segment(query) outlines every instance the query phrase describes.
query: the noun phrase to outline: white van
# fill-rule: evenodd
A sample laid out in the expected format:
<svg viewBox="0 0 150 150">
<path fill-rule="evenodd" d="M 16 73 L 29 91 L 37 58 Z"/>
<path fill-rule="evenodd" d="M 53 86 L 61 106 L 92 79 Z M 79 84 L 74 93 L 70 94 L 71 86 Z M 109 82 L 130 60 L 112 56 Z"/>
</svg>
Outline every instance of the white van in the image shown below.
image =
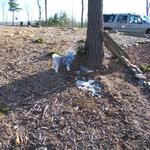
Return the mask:
<svg viewBox="0 0 150 150">
<path fill-rule="evenodd" d="M 129 14 L 105 14 L 103 15 L 104 25 L 104 30 L 114 31 L 123 32 L 136 35 L 141 35 L 139 36 L 143 35 L 147 37 L 150 37 L 150 19 L 146 16 L 144 16 L 136 14 L 132 14 L 128 13 Z"/>
</svg>

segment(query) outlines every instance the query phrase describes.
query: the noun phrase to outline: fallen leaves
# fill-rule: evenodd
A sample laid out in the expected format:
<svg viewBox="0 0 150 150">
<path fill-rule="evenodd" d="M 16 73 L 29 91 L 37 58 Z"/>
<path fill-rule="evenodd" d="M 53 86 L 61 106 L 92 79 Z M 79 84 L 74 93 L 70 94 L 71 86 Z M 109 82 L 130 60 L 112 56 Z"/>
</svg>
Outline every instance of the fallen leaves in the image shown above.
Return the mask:
<svg viewBox="0 0 150 150">
<path fill-rule="evenodd" d="M 21 144 L 20 138 L 18 134 L 16 133 L 15 143 L 16 145 L 17 146 Z"/>
</svg>

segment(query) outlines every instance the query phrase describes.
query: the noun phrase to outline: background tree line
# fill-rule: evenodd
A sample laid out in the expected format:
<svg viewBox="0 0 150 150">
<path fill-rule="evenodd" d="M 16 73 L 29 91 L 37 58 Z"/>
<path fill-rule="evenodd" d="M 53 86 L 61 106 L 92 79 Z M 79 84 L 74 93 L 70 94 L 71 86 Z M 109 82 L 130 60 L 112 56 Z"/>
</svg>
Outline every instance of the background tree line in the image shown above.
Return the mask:
<svg viewBox="0 0 150 150">
<path fill-rule="evenodd" d="M 75 20 L 73 16 L 70 19 L 68 16 L 65 11 L 61 11 L 59 14 L 58 12 L 56 13 L 52 16 L 48 17 L 47 10 L 47 0 L 37 0 L 37 5 L 39 13 L 38 16 L 38 21 L 37 19 L 34 23 L 32 22 L 33 25 L 37 25 L 36 24 L 43 26 L 43 25 L 46 26 L 68 26 L 77 27 L 81 27 L 81 28 L 86 26 L 86 22 L 84 22 L 83 14 L 84 12 L 84 0 L 81 0 L 82 9 L 81 12 L 81 22 L 78 21 L 78 22 Z M 9 6 L 9 11 L 13 12 L 12 13 L 12 25 L 14 25 L 15 17 L 15 12 L 18 12 L 25 8 L 20 8 L 17 0 L 9 0 L 8 4 Z M 26 11 L 28 20 L 28 24 L 29 26 L 31 21 L 30 18 L 31 18 L 30 15 L 31 15 L 29 9 L 27 5 L 25 9 Z M 42 11 L 43 4 L 44 4 L 44 8 L 45 18 L 44 21 L 41 16 L 43 12 Z M 23 26 L 23 21 L 22 24 Z M 45 2 L 43 3 L 41 2 Z"/>
<path fill-rule="evenodd" d="M 47 19 L 47 21 L 43 20 L 40 21 L 40 25 L 42 26 L 46 26 L 61 27 L 81 27 L 81 22 L 77 22 L 74 18 L 69 18 L 65 11 L 61 11 L 60 13 L 56 13 L 52 16 Z M 82 25 L 82 27 L 86 27 L 86 22 L 83 22 Z M 38 22 L 37 20 L 36 22 Z"/>
</svg>

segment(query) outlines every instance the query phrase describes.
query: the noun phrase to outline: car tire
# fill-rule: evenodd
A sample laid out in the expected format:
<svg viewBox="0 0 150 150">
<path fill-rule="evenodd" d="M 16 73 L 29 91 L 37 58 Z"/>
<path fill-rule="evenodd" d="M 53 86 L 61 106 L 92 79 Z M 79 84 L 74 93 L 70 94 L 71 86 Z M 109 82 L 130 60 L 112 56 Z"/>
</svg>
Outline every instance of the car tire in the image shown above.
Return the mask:
<svg viewBox="0 0 150 150">
<path fill-rule="evenodd" d="M 107 27 L 105 28 L 104 29 L 104 30 L 109 32 L 110 33 L 117 33 L 117 31 L 116 31 L 111 28 Z"/>
<path fill-rule="evenodd" d="M 112 28 L 106 27 L 107 28 L 103 28 L 105 29 L 103 30 L 112 31 Z"/>
</svg>

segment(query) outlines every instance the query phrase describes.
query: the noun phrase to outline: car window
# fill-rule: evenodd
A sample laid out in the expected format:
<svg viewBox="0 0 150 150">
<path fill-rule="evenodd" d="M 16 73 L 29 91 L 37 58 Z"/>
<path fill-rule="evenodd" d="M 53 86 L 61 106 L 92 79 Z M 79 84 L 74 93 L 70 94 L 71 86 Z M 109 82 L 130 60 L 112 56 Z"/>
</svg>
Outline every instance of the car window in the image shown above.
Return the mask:
<svg viewBox="0 0 150 150">
<path fill-rule="evenodd" d="M 142 19 L 138 16 L 134 15 L 130 15 L 128 19 L 128 21 L 129 23 L 140 24 L 142 23 Z"/>
<path fill-rule="evenodd" d="M 142 21 L 145 23 L 150 23 L 150 18 L 144 15 L 141 15 Z"/>
<path fill-rule="evenodd" d="M 117 21 L 117 23 L 127 23 L 127 20 L 128 16 L 126 15 L 119 15 Z"/>
<path fill-rule="evenodd" d="M 114 20 L 116 16 L 117 15 L 104 15 L 104 22 L 109 22 L 110 23 L 114 22 Z"/>
</svg>

